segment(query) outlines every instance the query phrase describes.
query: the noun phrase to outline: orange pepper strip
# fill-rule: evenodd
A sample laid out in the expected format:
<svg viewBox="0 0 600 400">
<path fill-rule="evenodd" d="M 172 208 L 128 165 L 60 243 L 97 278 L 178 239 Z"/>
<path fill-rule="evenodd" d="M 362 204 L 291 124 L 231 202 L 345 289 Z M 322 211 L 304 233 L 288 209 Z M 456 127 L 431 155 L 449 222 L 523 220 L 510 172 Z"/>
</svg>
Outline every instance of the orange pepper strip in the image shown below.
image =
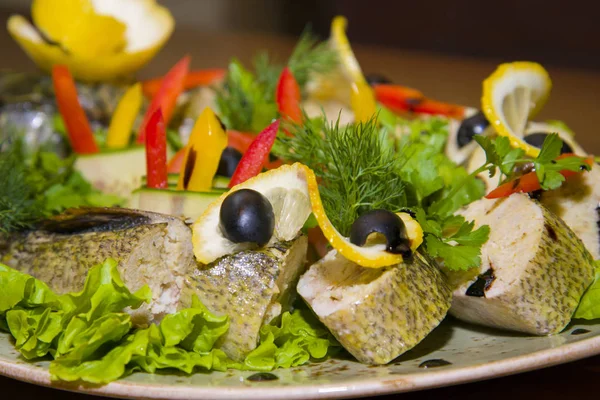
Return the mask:
<svg viewBox="0 0 600 400">
<path fill-rule="evenodd" d="M 184 79 L 184 90 L 189 90 L 201 86 L 207 86 L 218 82 L 222 80 L 227 72 L 223 69 L 204 69 L 200 70 L 196 70 L 188 72 Z M 159 77 L 142 82 L 144 95 L 148 98 L 154 97 L 158 91 L 163 80 L 163 77 Z"/>
<path fill-rule="evenodd" d="M 76 153 L 81 154 L 89 154 L 96 153 L 100 150 L 95 141 L 89 122 L 85 113 L 79 102 L 75 83 L 71 74 L 67 66 L 61 65 L 57 65 L 52 68 L 52 78 L 55 95 L 59 111 L 65 125 L 71 146 Z"/>
</svg>

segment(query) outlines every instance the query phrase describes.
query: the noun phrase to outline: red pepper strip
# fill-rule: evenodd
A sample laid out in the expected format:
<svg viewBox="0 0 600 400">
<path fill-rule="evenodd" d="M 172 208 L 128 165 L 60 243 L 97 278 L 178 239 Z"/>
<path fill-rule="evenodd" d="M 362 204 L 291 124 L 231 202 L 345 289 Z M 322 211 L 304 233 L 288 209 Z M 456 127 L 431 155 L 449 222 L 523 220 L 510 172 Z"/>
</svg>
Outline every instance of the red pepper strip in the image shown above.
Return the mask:
<svg viewBox="0 0 600 400">
<path fill-rule="evenodd" d="M 66 127 L 71 146 L 76 153 L 81 154 L 88 154 L 97 153 L 99 149 L 95 141 L 89 122 L 85 113 L 78 100 L 77 91 L 73 78 L 67 66 L 61 65 L 57 65 L 52 68 L 52 77 L 54 90 L 59 111 Z"/>
<path fill-rule="evenodd" d="M 424 99 L 424 95 L 420 91 L 413 89 L 397 85 L 385 84 L 377 84 L 373 86 L 377 102 L 378 101 L 386 107 L 395 112 L 409 111 L 413 107 Z"/>
<path fill-rule="evenodd" d="M 169 161 L 167 167 L 167 172 L 170 173 L 180 173 L 185 157 L 186 151 L 186 147 L 182 147 Z"/>
<path fill-rule="evenodd" d="M 167 151 L 166 130 L 160 107 L 151 116 L 146 126 L 145 138 L 146 144 L 147 188 L 167 188 Z"/>
<path fill-rule="evenodd" d="M 263 130 L 255 139 L 242 157 L 229 183 L 229 188 L 241 183 L 259 174 L 261 171 L 265 162 L 266 158 L 270 152 L 275 140 L 280 123 L 280 121 L 276 120 Z"/>
<path fill-rule="evenodd" d="M 494 199 L 507 197 L 514 193 L 529 193 L 541 189 L 541 186 L 535 171 L 523 175 L 511 181 L 502 184 L 485 196 L 488 199 Z M 564 170 L 559 172 L 567 179 L 579 173 L 576 171 Z M 589 157 L 585 159 L 585 163 L 592 166 L 594 161 L 593 157 Z M 560 159 L 576 155 L 571 153 L 561 155 L 556 159 Z"/>
<path fill-rule="evenodd" d="M 436 115 L 441 115 L 446 116 L 451 118 L 460 119 L 464 118 L 465 107 L 458 105 L 436 101 L 426 98 L 420 102 L 412 107 L 410 111 L 416 113 Z"/>
<path fill-rule="evenodd" d="M 223 69 L 204 69 L 202 70 L 197 70 L 191 71 L 185 76 L 184 83 L 184 90 L 189 90 L 201 86 L 207 86 L 218 82 L 222 80 L 227 72 Z M 162 76 L 157 78 L 151 79 L 143 82 L 143 92 L 146 97 L 151 98 L 156 95 L 163 80 Z"/>
<path fill-rule="evenodd" d="M 280 76 L 277 86 L 275 95 L 279 113 L 282 117 L 287 119 L 296 123 L 302 123 L 302 112 L 300 107 L 301 97 L 301 92 L 298 84 L 289 67 L 285 67 Z"/>
<path fill-rule="evenodd" d="M 145 143 L 145 135 L 146 125 L 151 117 L 159 107 L 161 109 L 164 123 L 168 124 L 176 105 L 177 98 L 183 89 L 184 80 L 189 68 L 190 60 L 190 56 L 185 56 L 166 74 L 161 84 L 159 89 L 153 98 L 147 110 L 138 132 L 137 143 Z"/>
</svg>

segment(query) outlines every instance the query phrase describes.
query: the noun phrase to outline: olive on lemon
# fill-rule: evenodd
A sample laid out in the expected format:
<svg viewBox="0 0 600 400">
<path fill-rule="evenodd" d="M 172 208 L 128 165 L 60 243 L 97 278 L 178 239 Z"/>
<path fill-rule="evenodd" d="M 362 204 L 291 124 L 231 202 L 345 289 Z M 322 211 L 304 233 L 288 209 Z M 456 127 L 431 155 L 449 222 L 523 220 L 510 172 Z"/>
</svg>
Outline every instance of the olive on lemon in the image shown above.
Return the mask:
<svg viewBox="0 0 600 400">
<path fill-rule="evenodd" d="M 543 132 L 536 132 L 534 133 L 528 134 L 522 139 L 527 143 L 537 148 L 541 148 L 546 138 L 550 134 Z M 573 149 L 567 142 L 563 140 L 563 143 L 560 154 L 570 153 L 574 153 Z"/>
<path fill-rule="evenodd" d="M 470 143 L 475 135 L 482 134 L 489 125 L 489 122 L 481 111 L 480 111 L 472 116 L 464 119 L 461 123 L 457 133 L 456 140 L 458 147 L 461 148 L 465 146 Z"/>
<path fill-rule="evenodd" d="M 395 213 L 381 209 L 376 209 L 368 212 L 356 219 L 351 228 L 350 242 L 358 246 L 362 246 L 366 243 L 369 236 L 374 233 L 378 233 L 386 237 L 386 251 L 395 254 L 400 254 L 404 257 L 409 257 L 411 253 L 410 243 L 405 225 L 401 218 Z"/>
<path fill-rule="evenodd" d="M 268 243 L 273 234 L 275 225 L 275 218 L 272 205 L 266 197 L 257 191 L 250 189 L 241 189 L 233 192 L 226 197 L 221 206 L 219 214 L 219 226 L 224 237 L 234 243 L 254 243 L 259 246 L 263 246 Z"/>
</svg>

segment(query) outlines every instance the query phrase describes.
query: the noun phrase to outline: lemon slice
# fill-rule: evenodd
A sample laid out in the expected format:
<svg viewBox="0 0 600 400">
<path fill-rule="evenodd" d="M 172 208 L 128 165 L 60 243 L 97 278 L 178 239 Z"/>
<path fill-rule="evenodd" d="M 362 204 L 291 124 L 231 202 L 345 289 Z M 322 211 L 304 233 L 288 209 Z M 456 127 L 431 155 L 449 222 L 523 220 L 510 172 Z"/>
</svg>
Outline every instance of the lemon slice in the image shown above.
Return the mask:
<svg viewBox="0 0 600 400">
<path fill-rule="evenodd" d="M 528 144 L 522 139 L 529 119 L 541 110 L 549 95 L 551 88 L 551 81 L 547 72 L 541 65 L 531 62 L 515 62 L 501 65 L 483 82 L 482 110 L 498 134 L 510 138 L 511 146 L 522 148 L 528 156 L 536 157 L 540 150 Z"/>
<path fill-rule="evenodd" d="M 221 206 L 226 197 L 234 191 L 242 189 L 252 189 L 264 195 L 270 202 L 273 208 L 275 219 L 275 224 L 273 236 L 267 246 L 279 242 L 292 240 L 297 236 L 311 212 L 311 208 L 305 171 L 305 167 L 301 164 L 297 163 L 292 165 L 285 165 L 258 175 L 234 187 L 210 205 L 192 226 L 192 241 L 194 253 L 199 262 L 207 264 L 223 256 L 245 250 L 250 249 L 253 245 L 245 243 L 234 243 L 224 237 L 219 227 L 219 214 Z"/>
<path fill-rule="evenodd" d="M 314 172 L 307 167 L 304 167 L 312 207 L 312 211 L 325 237 L 332 246 L 336 250 L 347 259 L 356 263 L 364 267 L 375 268 L 379 268 L 398 264 L 403 261 L 403 257 L 398 254 L 393 254 L 385 251 L 386 246 L 383 244 L 378 244 L 368 245 L 361 247 L 352 243 L 335 228 L 326 215 L 320 196 L 318 185 Z M 411 250 L 415 251 L 423 241 L 423 232 L 421 226 L 409 215 L 405 213 L 398 213 L 405 224 L 410 243 Z"/>
</svg>

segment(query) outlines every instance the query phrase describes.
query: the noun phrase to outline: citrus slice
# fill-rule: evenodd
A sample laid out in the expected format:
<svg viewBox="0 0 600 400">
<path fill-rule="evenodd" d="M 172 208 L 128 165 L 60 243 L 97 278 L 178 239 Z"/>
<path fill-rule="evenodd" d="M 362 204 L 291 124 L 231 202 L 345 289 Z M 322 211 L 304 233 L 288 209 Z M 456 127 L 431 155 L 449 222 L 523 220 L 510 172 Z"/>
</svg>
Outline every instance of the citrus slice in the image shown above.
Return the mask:
<svg viewBox="0 0 600 400">
<path fill-rule="evenodd" d="M 389 253 L 385 249 L 385 244 L 375 244 L 363 246 L 358 246 L 352 243 L 335 228 L 326 215 L 321 199 L 315 174 L 312 170 L 304 166 L 310 199 L 313 213 L 325 237 L 332 246 L 336 250 L 347 259 L 356 263 L 364 267 L 375 268 L 379 268 L 398 264 L 404 261 L 402 255 Z M 411 250 L 415 251 L 423 241 L 423 232 L 421 226 L 409 215 L 405 213 L 398 214 L 405 224 L 406 230 L 409 238 Z"/>
<path fill-rule="evenodd" d="M 267 246 L 280 242 L 292 240 L 297 236 L 311 212 L 311 208 L 305 171 L 305 167 L 301 164 L 297 163 L 292 165 L 284 165 L 278 168 L 260 174 L 234 187 L 210 205 L 192 226 L 192 241 L 194 253 L 199 262 L 207 264 L 223 256 L 252 248 L 253 245 L 246 243 L 234 243 L 223 236 L 219 226 L 219 215 L 221 206 L 226 197 L 233 192 L 242 189 L 252 189 L 264 195 L 269 201 L 273 208 L 275 219 L 274 233 Z"/>
<path fill-rule="evenodd" d="M 174 20 L 168 9 L 157 4 L 156 0 L 35 0 L 32 5 L 32 11 L 35 27 L 24 16 L 14 15 L 9 18 L 7 24 L 8 31 L 30 58 L 42 69 L 50 71 L 53 65 L 67 65 L 76 79 L 87 81 L 110 81 L 130 76 L 149 62 L 166 42 L 174 29 Z"/>
<path fill-rule="evenodd" d="M 482 109 L 488 120 L 499 135 L 508 137 L 513 147 L 522 148 L 528 156 L 535 157 L 539 153 L 539 149 L 528 144 L 522 139 L 529 119 L 541 110 L 549 95 L 551 88 L 551 81 L 547 72 L 541 65 L 531 62 L 515 62 L 501 65 L 483 82 Z"/>
</svg>

